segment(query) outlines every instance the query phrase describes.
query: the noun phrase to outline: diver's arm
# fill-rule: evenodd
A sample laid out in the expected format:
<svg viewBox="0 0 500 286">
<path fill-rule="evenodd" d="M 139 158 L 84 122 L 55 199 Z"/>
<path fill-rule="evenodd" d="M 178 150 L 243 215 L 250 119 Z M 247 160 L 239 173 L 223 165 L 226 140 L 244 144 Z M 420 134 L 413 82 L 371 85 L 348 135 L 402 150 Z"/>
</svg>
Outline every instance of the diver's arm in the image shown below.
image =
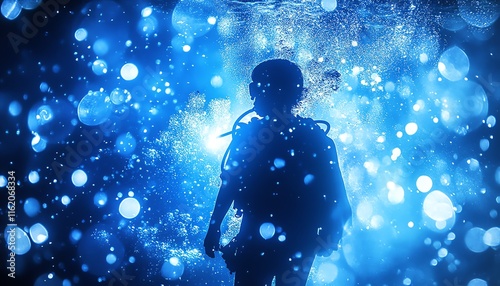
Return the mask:
<svg viewBox="0 0 500 286">
<path fill-rule="evenodd" d="M 332 142 L 328 151 L 327 155 L 329 167 L 327 173 L 327 180 L 323 185 L 328 186 L 325 190 L 325 208 L 326 214 L 323 221 L 319 239 L 323 248 L 319 255 L 327 256 L 334 250 L 336 250 L 340 241 L 345 223 L 351 218 L 351 208 L 347 198 L 346 191 L 339 164 L 335 146 Z"/>
<path fill-rule="evenodd" d="M 205 238 L 204 243 L 205 252 L 209 257 L 214 258 L 215 256 L 214 251 L 219 250 L 220 242 L 220 238 L 221 234 L 220 227 L 222 221 L 231 205 L 233 200 L 228 187 L 223 185 L 220 189 L 218 194 L 213 212 L 211 216 L 209 227 Z"/>
<path fill-rule="evenodd" d="M 213 212 L 211 218 L 209 227 L 213 227 L 220 228 L 220 223 L 221 225 L 222 221 L 230 207 L 233 201 L 233 199 L 230 193 L 229 188 L 223 185 L 220 189 L 218 194 Z"/>
</svg>

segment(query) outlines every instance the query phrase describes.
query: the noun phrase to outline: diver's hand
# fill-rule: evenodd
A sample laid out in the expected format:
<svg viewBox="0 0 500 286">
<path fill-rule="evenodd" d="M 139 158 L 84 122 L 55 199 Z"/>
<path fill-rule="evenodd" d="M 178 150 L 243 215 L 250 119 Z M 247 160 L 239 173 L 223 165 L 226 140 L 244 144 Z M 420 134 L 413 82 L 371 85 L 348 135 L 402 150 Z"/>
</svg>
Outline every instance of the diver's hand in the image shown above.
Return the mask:
<svg viewBox="0 0 500 286">
<path fill-rule="evenodd" d="M 208 229 L 204 242 L 205 253 L 210 257 L 213 258 L 215 257 L 215 251 L 219 250 L 219 245 L 221 234 L 220 230 L 219 228 L 212 225 Z"/>
</svg>

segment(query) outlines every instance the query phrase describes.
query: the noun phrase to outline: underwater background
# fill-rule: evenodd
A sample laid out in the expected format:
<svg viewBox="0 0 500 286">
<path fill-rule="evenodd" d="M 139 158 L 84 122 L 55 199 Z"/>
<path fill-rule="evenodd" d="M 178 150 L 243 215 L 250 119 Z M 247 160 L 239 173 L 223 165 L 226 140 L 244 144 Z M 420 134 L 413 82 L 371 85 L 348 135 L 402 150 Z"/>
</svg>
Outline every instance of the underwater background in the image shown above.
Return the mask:
<svg viewBox="0 0 500 286">
<path fill-rule="evenodd" d="M 295 0 L 283 1 L 234 1 L 218 0 L 146 1 L 2 0 L 0 22 L 0 159 L 1 285 L 232 285 L 233 279 L 220 256 L 210 259 L 204 255 L 202 244 L 219 187 L 220 162 L 231 136 L 219 138 L 241 113 L 253 106 L 247 91 L 252 68 L 269 58 L 284 58 L 296 62 L 303 70 L 307 92 L 295 111 L 299 115 L 328 121 L 332 127 L 329 134 L 336 144 L 347 191 L 353 210 L 352 228 L 346 229 L 341 249 L 329 257 L 316 259 L 307 285 L 420 285 L 469 286 L 500 285 L 500 162 L 498 117 L 500 96 L 500 2 L 484 0 L 430 1 Z M 237 232 L 239 220 L 228 214 L 224 226 L 223 244 Z M 334 76 L 337 70 L 342 75 L 339 83 Z"/>
</svg>

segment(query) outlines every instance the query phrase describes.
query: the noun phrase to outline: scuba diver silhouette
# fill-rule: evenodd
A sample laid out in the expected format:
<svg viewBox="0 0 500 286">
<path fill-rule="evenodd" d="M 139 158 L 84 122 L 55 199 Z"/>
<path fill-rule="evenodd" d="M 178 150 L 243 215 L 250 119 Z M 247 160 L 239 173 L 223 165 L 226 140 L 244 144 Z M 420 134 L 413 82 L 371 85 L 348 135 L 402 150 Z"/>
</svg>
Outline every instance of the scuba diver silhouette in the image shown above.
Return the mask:
<svg viewBox="0 0 500 286">
<path fill-rule="evenodd" d="M 274 278 L 277 285 L 305 285 L 314 259 L 316 255 L 328 256 L 338 247 L 345 223 L 351 218 L 351 211 L 340 170 L 334 143 L 327 135 L 329 124 L 324 121 L 317 121 L 292 115 L 292 108 L 301 98 L 304 90 L 302 72 L 296 64 L 284 59 L 272 59 L 261 63 L 253 70 L 249 87 L 250 95 L 254 102 L 254 107 L 240 116 L 236 121 L 231 132 L 222 135 L 232 135 L 232 140 L 222 162 L 221 185 L 204 242 L 205 252 L 210 257 L 215 257 L 214 252 L 220 250 L 230 272 L 235 274 L 235 285 L 270 286 Z M 236 209 L 236 216 L 243 216 L 239 232 L 226 246 L 220 246 L 221 224 L 231 205 Z M 255 117 L 245 124 L 238 121 L 251 112 L 257 113 L 260 118 Z M 327 124 L 326 133 L 317 123 Z"/>
</svg>

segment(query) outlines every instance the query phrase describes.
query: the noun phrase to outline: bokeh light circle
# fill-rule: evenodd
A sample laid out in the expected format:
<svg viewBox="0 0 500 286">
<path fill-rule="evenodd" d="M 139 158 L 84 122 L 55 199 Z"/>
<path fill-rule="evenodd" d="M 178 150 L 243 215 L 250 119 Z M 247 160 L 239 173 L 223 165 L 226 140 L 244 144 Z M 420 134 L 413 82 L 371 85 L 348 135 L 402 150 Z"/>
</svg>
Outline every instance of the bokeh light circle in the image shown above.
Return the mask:
<svg viewBox="0 0 500 286">
<path fill-rule="evenodd" d="M 489 246 L 492 247 L 498 247 L 500 244 L 500 228 L 498 227 L 493 227 L 485 231 L 483 238 L 483 240 L 484 244 Z"/>
<path fill-rule="evenodd" d="M 32 106 L 28 115 L 28 126 L 31 131 L 37 134 L 47 142 L 60 142 L 69 136 L 74 130 L 75 126 L 72 122 L 76 117 L 75 110 L 67 100 L 63 99 L 53 99 L 51 100 L 44 100 Z"/>
<path fill-rule="evenodd" d="M 25 212 L 29 217 L 33 217 L 37 216 L 40 212 L 41 210 L 41 206 L 39 202 L 36 198 L 32 197 L 30 197 L 25 200 L 24 205 L 23 207 Z"/>
<path fill-rule="evenodd" d="M 177 257 L 171 257 L 163 263 L 160 272 L 162 276 L 163 277 L 168 280 L 174 280 L 178 279 L 183 275 L 185 267 L 183 262 Z"/>
<path fill-rule="evenodd" d="M 121 67 L 120 72 L 121 77 L 125 80 L 128 81 L 134 80 L 138 75 L 139 73 L 139 71 L 136 65 L 132 63 L 126 63 Z"/>
<path fill-rule="evenodd" d="M 473 252 L 478 253 L 484 252 L 488 247 L 489 246 L 485 244 L 483 239 L 485 234 L 485 230 L 479 227 L 474 227 L 470 229 L 466 232 L 465 239 L 465 243 L 468 249 Z"/>
<path fill-rule="evenodd" d="M 31 243 L 30 239 L 28 235 L 25 231 L 20 228 L 16 226 L 7 226 L 4 232 L 4 236 L 7 248 L 12 245 L 16 246 L 12 249 L 16 255 L 23 255 L 27 253 L 31 248 Z"/>
<path fill-rule="evenodd" d="M 454 46 L 443 52 L 439 60 L 438 69 L 442 76 L 451 81 L 457 81 L 462 79 L 466 76 L 469 71 L 470 66 L 469 59 L 467 55 L 463 50 L 456 46 Z"/>
<path fill-rule="evenodd" d="M 77 187 L 82 187 L 86 183 L 88 178 L 86 172 L 80 169 L 73 171 L 71 178 L 73 184 Z"/>
<path fill-rule="evenodd" d="M 416 182 L 417 189 L 422 192 L 425 193 L 429 192 L 432 188 L 433 184 L 432 180 L 429 176 L 423 175 L 421 176 L 419 176 Z"/>
<path fill-rule="evenodd" d="M 93 126 L 101 124 L 107 120 L 112 113 L 113 109 L 113 105 L 111 102 L 110 98 L 106 93 L 99 91 L 94 91 L 96 92 L 89 91 L 81 100 L 78 105 L 78 117 L 80 121 L 84 124 L 89 126 Z"/>
<path fill-rule="evenodd" d="M 432 219 L 436 221 L 446 221 L 454 216 L 454 210 L 453 205 L 451 201 L 447 195 L 440 191 L 433 191 L 426 196 L 423 203 L 423 209 L 425 214 Z"/>
<path fill-rule="evenodd" d="M 140 212 L 140 208 L 141 208 L 139 201 L 137 199 L 128 197 L 130 198 L 126 198 L 120 203 L 119 208 L 119 212 L 124 218 L 131 219 L 135 218 Z"/>
<path fill-rule="evenodd" d="M 1 5 L 0 8 L 2 14 L 6 19 L 13 20 L 17 18 L 21 12 L 22 11 L 22 7 L 17 0 L 4 0 Z"/>
<path fill-rule="evenodd" d="M 275 226 L 271 223 L 267 222 L 265 223 L 264 223 L 260 226 L 259 231 L 260 235 L 266 240 L 267 240 L 273 237 L 276 231 Z"/>
<path fill-rule="evenodd" d="M 441 113 L 440 122 L 448 129 L 460 135 L 465 135 L 481 126 L 486 118 L 488 114 L 489 105 L 486 93 L 482 86 L 476 83 L 469 81 L 459 81 L 461 82 L 451 83 L 440 93 L 441 101 Z"/>
<path fill-rule="evenodd" d="M 30 227 L 29 233 L 31 238 L 34 243 L 39 244 L 43 244 L 48 239 L 49 235 L 47 229 L 41 223 L 37 223 Z"/>
</svg>

